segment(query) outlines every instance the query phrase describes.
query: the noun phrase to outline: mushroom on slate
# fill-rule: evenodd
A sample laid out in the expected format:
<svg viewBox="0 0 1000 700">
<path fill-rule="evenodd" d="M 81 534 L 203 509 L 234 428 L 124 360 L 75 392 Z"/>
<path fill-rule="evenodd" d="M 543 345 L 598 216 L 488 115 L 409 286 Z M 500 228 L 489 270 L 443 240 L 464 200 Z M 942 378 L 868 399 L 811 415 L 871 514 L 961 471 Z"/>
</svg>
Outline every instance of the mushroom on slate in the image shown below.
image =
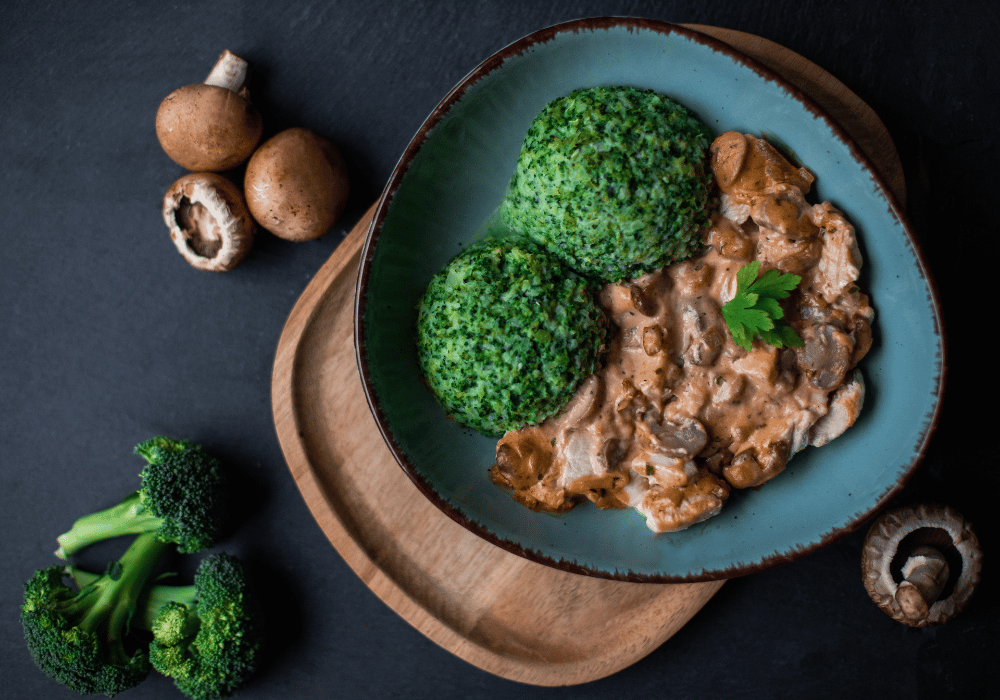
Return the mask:
<svg viewBox="0 0 1000 700">
<path fill-rule="evenodd" d="M 193 267 L 209 271 L 226 271 L 232 269 L 244 259 L 253 244 L 256 226 L 246 207 L 242 193 L 236 185 L 220 174 L 205 172 L 185 175 L 174 183 L 164 197 L 163 216 L 173 241 L 178 250 Z"/>
<path fill-rule="evenodd" d="M 296 127 L 280 132 L 263 143 L 251 157 L 246 169 L 244 185 L 249 210 L 260 225 L 280 238 L 293 241 L 315 240 L 328 232 L 342 214 L 348 197 L 349 185 L 345 163 L 340 153 L 331 142 L 309 130 Z"/>
<path fill-rule="evenodd" d="M 885 612 L 896 620 L 910 626 L 919 627 L 941 624 L 955 616 L 964 608 L 979 580 L 981 565 L 981 553 L 978 540 L 970 525 L 954 509 L 939 505 L 918 505 L 895 509 L 880 516 L 869 530 L 863 547 L 862 564 L 864 585 L 870 596 Z"/>
<path fill-rule="evenodd" d="M 261 139 L 263 131 L 262 117 L 248 99 L 245 84 L 248 62 L 226 50 L 220 57 L 204 83 L 185 86 L 174 91 L 161 102 L 156 115 L 156 133 L 161 145 L 168 156 L 181 166 L 192 171 L 225 171 L 239 166 L 248 159 Z"/>
</svg>

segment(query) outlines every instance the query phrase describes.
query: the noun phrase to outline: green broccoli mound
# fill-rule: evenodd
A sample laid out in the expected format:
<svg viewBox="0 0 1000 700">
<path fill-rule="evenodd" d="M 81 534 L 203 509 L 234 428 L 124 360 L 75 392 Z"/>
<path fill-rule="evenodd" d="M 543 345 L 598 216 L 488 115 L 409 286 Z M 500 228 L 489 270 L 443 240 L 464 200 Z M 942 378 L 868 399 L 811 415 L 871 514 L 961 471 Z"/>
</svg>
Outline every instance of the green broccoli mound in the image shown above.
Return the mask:
<svg viewBox="0 0 1000 700">
<path fill-rule="evenodd" d="M 541 422 L 562 410 L 584 379 L 595 370 L 605 346 L 607 322 L 594 297 L 595 285 L 564 267 L 558 260 L 525 239 L 505 238 L 484 240 L 465 250 L 434 276 L 418 305 L 417 334 L 419 360 L 426 382 L 447 413 L 459 423 L 491 437 Z"/>
<path fill-rule="evenodd" d="M 548 104 L 532 123 L 526 135 L 503 208 L 504 217 L 514 229 L 523 231 L 579 273 L 605 281 L 621 282 L 690 256 L 700 244 L 700 229 L 709 222 L 709 186 L 711 175 L 707 162 L 712 136 L 707 127 L 687 108 L 660 93 L 627 87 L 599 87 L 577 90 Z"/>
</svg>

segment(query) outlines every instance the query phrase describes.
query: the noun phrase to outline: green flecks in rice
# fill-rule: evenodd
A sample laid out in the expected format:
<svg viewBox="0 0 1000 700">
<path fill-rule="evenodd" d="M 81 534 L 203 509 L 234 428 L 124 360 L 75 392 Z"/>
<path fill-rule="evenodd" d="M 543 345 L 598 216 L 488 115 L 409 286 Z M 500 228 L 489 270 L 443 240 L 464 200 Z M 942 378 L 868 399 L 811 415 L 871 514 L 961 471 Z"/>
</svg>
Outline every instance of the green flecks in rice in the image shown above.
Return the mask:
<svg viewBox="0 0 1000 700">
<path fill-rule="evenodd" d="M 605 345 L 607 322 L 594 297 L 594 284 L 565 268 L 559 261 L 525 239 L 508 238 L 483 241 L 461 253 L 433 277 L 418 306 L 418 354 L 424 378 L 448 414 L 461 424 L 490 436 L 536 424 L 562 410 L 582 381 L 596 369 Z"/>
<path fill-rule="evenodd" d="M 712 134 L 690 110 L 660 93 L 626 87 L 600 87 L 577 90 L 548 104 L 529 127 L 502 211 L 509 225 L 524 232 L 579 273 L 604 281 L 620 282 L 690 256 L 700 245 L 700 231 L 709 221 L 708 187 L 711 176 L 707 163 Z"/>
</svg>

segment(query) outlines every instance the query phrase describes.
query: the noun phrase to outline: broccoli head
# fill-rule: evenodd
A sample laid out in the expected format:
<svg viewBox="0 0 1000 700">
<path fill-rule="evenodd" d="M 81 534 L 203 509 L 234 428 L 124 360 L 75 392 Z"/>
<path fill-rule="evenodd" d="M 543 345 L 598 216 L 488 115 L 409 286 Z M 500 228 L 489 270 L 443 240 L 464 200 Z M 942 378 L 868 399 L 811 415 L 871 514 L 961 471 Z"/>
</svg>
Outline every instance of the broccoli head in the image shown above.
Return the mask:
<svg viewBox="0 0 1000 700">
<path fill-rule="evenodd" d="M 142 644 L 132 645 L 129 638 L 131 622 L 137 610 L 143 589 L 168 545 L 150 532 L 138 536 L 120 560 L 111 564 L 103 575 L 93 577 L 87 584 L 74 590 L 63 581 L 67 571 L 59 565 L 37 571 L 26 584 L 24 602 L 21 609 L 21 620 L 28 648 L 36 664 L 47 676 L 80 693 L 102 693 L 111 696 L 135 686 L 147 677 L 151 664 Z"/>
<path fill-rule="evenodd" d="M 64 558 L 95 542 L 117 536 L 153 532 L 163 541 L 176 543 L 179 552 L 188 553 L 201 551 L 214 545 L 227 514 L 227 487 L 221 464 L 197 445 L 185 440 L 180 441 L 158 436 L 136 446 L 135 452 L 148 462 L 140 474 L 141 488 L 114 506 L 78 519 L 69 530 L 58 537 L 57 557 Z"/>
<path fill-rule="evenodd" d="M 236 557 L 221 552 L 207 557 L 200 563 L 192 586 L 156 585 L 146 591 L 133 624 L 153 632 L 153 640 L 149 646 L 149 661 L 158 672 L 174 679 L 176 686 L 189 697 L 198 700 L 230 697 L 254 673 L 259 659 L 263 638 L 262 613 L 259 603 L 251 588 L 243 566 Z M 99 576 L 73 567 L 67 567 L 79 587 L 83 588 L 92 584 Z"/>
<path fill-rule="evenodd" d="M 195 700 L 207 700 L 231 696 L 255 671 L 260 653 L 263 636 L 259 604 L 251 589 L 243 566 L 236 557 L 223 553 L 207 556 L 199 566 L 192 586 L 156 586 L 150 594 L 146 610 L 157 611 L 151 625 L 153 640 L 149 648 L 150 661 L 157 671 L 174 679 L 175 685 L 186 695 Z"/>
</svg>

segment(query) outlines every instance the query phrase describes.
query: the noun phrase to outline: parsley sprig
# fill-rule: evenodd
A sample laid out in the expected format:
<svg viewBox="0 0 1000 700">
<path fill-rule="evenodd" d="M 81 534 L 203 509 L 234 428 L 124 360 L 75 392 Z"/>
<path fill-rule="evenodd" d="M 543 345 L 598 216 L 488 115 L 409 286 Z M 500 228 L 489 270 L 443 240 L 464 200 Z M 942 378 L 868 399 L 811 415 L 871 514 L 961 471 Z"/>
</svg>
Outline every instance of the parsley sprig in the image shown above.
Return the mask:
<svg viewBox="0 0 1000 700">
<path fill-rule="evenodd" d="M 722 314 L 736 344 L 750 351 L 754 336 L 759 336 L 764 342 L 778 348 L 803 346 L 803 341 L 796 331 L 783 319 L 784 313 L 778 301 L 788 297 L 790 293 L 801 281 L 801 277 L 773 269 L 767 271 L 758 278 L 760 262 L 754 261 L 737 271 L 737 291 L 735 297 L 722 307 Z"/>
</svg>

